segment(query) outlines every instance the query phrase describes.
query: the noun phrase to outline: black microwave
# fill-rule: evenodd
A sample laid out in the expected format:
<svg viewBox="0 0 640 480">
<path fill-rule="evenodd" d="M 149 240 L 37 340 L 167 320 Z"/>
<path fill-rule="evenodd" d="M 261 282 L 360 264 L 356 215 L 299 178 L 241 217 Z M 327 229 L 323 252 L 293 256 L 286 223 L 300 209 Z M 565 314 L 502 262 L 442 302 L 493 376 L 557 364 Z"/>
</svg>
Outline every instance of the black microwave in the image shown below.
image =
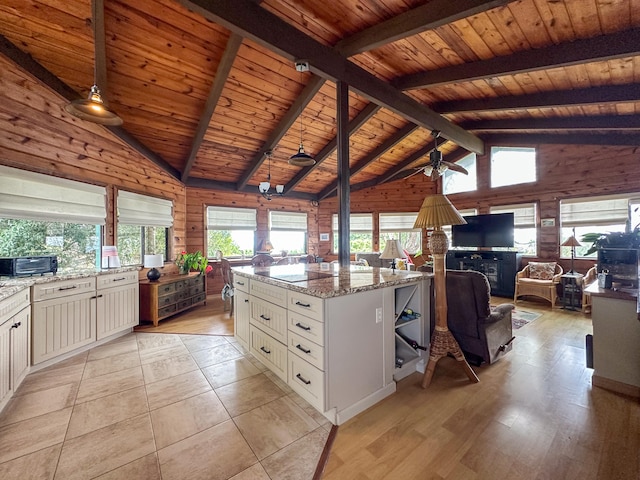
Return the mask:
<svg viewBox="0 0 640 480">
<path fill-rule="evenodd" d="M 52 255 L 46 256 L 9 257 L 0 258 L 0 275 L 5 276 L 19 276 L 42 275 L 48 273 L 56 274 L 58 267 L 57 256 Z"/>
</svg>

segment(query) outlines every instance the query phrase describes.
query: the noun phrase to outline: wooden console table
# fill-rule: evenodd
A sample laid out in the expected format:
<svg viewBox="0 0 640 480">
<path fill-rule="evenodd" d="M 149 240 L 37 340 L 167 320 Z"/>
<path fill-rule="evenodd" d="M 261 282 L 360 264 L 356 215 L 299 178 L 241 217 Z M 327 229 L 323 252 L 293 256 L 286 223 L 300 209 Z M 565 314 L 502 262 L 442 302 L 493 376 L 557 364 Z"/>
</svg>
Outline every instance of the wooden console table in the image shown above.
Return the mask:
<svg viewBox="0 0 640 480">
<path fill-rule="evenodd" d="M 187 275 L 177 275 L 162 277 L 158 281 L 152 282 L 148 280 L 140 280 L 140 320 L 153 322 L 153 326 L 158 326 L 158 322 L 163 319 L 189 309 L 197 305 L 206 303 L 206 275 L 194 272 Z"/>
</svg>

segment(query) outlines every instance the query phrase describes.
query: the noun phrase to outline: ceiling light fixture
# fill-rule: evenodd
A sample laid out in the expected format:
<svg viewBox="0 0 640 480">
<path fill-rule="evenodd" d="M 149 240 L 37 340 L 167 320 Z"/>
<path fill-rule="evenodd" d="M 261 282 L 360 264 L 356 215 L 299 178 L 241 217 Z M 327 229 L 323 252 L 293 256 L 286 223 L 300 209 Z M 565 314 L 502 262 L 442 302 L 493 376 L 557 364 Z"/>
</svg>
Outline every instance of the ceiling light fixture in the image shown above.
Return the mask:
<svg viewBox="0 0 640 480">
<path fill-rule="evenodd" d="M 99 58 L 98 47 L 98 41 L 104 41 L 104 9 L 98 13 L 98 0 L 92 0 L 92 21 L 93 25 L 95 57 L 94 66 L 94 83 L 87 98 L 75 100 L 65 106 L 65 111 L 81 119 L 104 125 L 113 126 L 118 126 L 123 124 L 123 120 L 115 113 L 108 109 L 107 103 L 103 99 L 97 84 L 98 72 L 97 62 Z M 105 87 L 106 81 L 106 74 L 103 82 L 103 87 Z"/>
<path fill-rule="evenodd" d="M 300 122 L 300 142 L 298 152 L 290 157 L 288 163 L 292 165 L 302 167 L 314 165 L 316 162 L 313 157 L 306 153 L 305 153 L 303 144 L 302 135 L 303 126 L 302 123 L 302 107 L 301 105 L 299 114 Z M 300 74 L 300 78 L 302 82 L 302 72 L 305 72 L 309 71 L 309 63 L 306 61 L 296 61 L 295 64 L 296 69 Z"/>
<path fill-rule="evenodd" d="M 270 171 L 270 165 L 271 161 L 272 151 L 268 150 L 266 153 L 268 160 L 268 173 L 266 182 L 260 182 L 258 188 L 263 197 L 270 201 L 273 195 L 277 195 L 281 196 L 284 195 L 284 185 L 279 184 L 275 186 L 275 192 L 269 192 L 271 186 L 270 182 L 271 178 Z"/>
</svg>

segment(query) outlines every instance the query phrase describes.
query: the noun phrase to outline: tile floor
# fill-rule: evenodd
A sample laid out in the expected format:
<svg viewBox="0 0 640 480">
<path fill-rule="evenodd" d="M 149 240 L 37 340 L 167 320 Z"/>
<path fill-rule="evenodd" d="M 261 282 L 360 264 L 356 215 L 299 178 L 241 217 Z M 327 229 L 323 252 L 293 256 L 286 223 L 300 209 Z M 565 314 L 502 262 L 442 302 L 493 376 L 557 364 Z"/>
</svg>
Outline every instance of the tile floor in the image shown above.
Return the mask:
<svg viewBox="0 0 640 480">
<path fill-rule="evenodd" d="M 231 337 L 146 333 L 133 333 L 28 375 L 0 416 L 0 479 L 50 479 L 63 480 L 84 479 L 121 480 L 225 479 L 242 480 L 311 479 L 331 428 L 330 423 L 249 354 Z"/>
</svg>

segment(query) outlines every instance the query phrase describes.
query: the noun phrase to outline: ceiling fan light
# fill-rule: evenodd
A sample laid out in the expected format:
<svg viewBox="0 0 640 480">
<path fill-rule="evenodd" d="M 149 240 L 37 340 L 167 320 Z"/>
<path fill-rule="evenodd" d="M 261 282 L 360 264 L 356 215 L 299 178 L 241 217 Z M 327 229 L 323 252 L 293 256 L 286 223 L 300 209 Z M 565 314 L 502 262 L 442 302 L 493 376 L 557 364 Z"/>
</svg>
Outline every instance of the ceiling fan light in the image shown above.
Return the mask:
<svg viewBox="0 0 640 480">
<path fill-rule="evenodd" d="M 270 182 L 266 181 L 268 182 L 260 182 L 259 187 L 260 194 L 261 193 L 267 193 L 270 188 Z"/>
<path fill-rule="evenodd" d="M 123 124 L 123 120 L 118 115 L 111 111 L 106 107 L 102 99 L 98 86 L 92 85 L 88 98 L 75 100 L 65 106 L 65 111 L 81 119 L 108 126 L 118 126 Z"/>
<path fill-rule="evenodd" d="M 305 153 L 304 148 L 302 143 L 300 143 L 299 149 L 297 153 L 291 156 L 288 162 L 291 165 L 303 167 L 307 166 L 311 166 L 316 163 L 314 159 L 309 154 Z"/>
<path fill-rule="evenodd" d="M 284 189 L 284 185 L 279 184 L 275 186 L 276 192 L 276 193 L 281 194 L 283 194 Z"/>
</svg>

